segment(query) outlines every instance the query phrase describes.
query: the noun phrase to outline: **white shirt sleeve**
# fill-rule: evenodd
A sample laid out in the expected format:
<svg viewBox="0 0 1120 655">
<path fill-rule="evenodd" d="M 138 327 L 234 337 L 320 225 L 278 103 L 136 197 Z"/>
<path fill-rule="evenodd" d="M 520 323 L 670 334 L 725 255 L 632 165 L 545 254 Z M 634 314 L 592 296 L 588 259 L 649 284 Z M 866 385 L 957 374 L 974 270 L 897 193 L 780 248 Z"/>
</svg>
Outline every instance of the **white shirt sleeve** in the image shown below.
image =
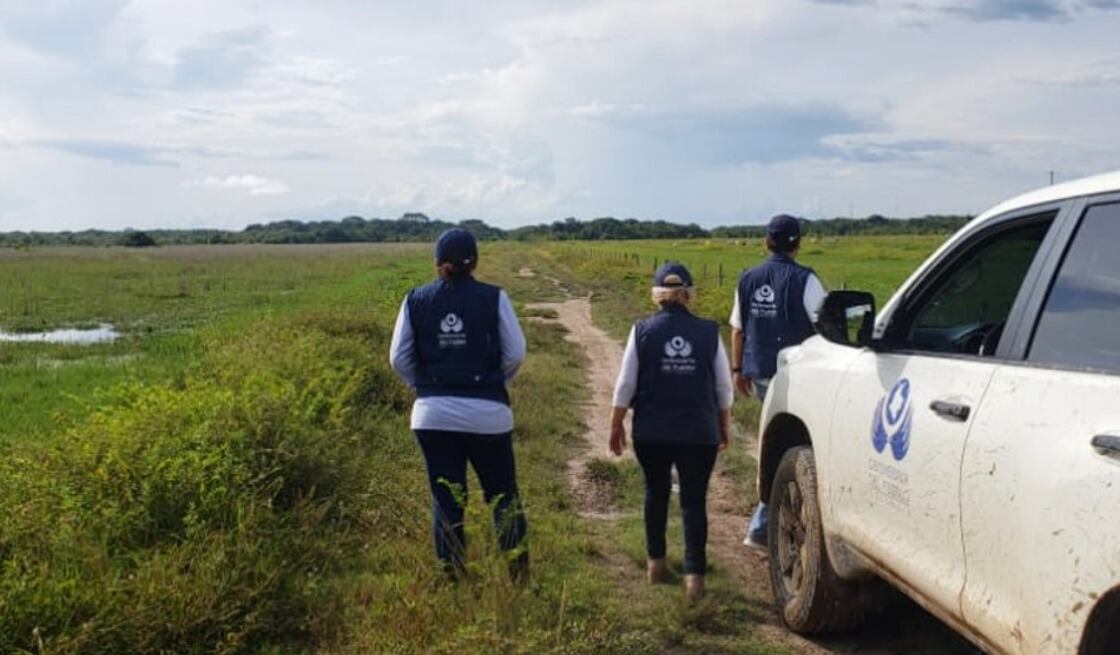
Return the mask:
<svg viewBox="0 0 1120 655">
<path fill-rule="evenodd" d="M 391 341 L 390 352 L 390 364 L 394 371 L 410 386 L 415 386 L 416 360 L 414 336 L 409 315 L 407 297 L 401 304 Z"/>
<path fill-rule="evenodd" d="M 629 408 L 636 392 L 639 368 L 639 364 L 636 343 L 636 331 L 633 327 L 630 332 L 624 353 L 621 368 L 616 383 L 613 399 L 613 406 L 617 408 Z"/>
<path fill-rule="evenodd" d="M 714 383 L 720 410 L 726 410 L 732 406 L 734 399 L 734 392 L 728 358 L 721 337 L 718 341 L 717 351 L 715 357 L 713 370 L 715 375 Z"/>
<path fill-rule="evenodd" d="M 502 289 L 499 300 L 499 331 L 502 355 L 502 368 L 507 381 L 512 380 L 516 375 L 526 355 L 526 342 L 512 303 L 506 292 Z"/>
<path fill-rule="evenodd" d="M 803 300 L 806 311 L 811 321 L 815 322 L 820 308 L 827 293 L 819 278 L 815 274 L 811 274 L 806 283 Z"/>
<path fill-rule="evenodd" d="M 734 303 L 731 315 L 730 316 L 729 323 L 735 330 L 742 330 L 743 327 L 741 321 L 739 291 L 737 287 L 734 296 Z"/>
</svg>

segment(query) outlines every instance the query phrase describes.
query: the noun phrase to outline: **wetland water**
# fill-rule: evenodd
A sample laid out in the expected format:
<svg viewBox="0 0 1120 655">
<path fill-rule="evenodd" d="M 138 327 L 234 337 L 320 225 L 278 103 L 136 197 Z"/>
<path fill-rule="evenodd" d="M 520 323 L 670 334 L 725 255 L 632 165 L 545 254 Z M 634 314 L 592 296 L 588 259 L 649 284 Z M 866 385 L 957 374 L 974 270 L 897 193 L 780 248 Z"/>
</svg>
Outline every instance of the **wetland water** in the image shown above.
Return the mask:
<svg viewBox="0 0 1120 655">
<path fill-rule="evenodd" d="M 68 344 L 79 345 L 110 342 L 120 337 L 114 326 L 110 324 L 102 324 L 95 328 L 83 329 L 63 329 L 41 332 L 13 333 L 0 331 L 0 342 L 22 342 Z"/>
</svg>

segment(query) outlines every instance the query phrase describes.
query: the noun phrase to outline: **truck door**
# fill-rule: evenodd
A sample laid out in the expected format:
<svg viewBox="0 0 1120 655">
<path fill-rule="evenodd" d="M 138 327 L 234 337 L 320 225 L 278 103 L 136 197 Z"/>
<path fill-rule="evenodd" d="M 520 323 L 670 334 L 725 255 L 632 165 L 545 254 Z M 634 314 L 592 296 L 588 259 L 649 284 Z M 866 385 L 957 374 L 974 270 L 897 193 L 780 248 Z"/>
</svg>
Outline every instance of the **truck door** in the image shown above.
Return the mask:
<svg viewBox="0 0 1120 655">
<path fill-rule="evenodd" d="M 1038 285 L 1039 310 L 1026 316 L 1022 350 L 1011 354 L 1017 361 L 1000 367 L 992 381 L 966 446 L 961 486 L 963 530 L 968 573 L 962 604 L 967 622 L 985 633 L 1005 636 L 1008 653 L 1076 653 L 1094 603 L 1120 584 L 1120 522 L 1115 519 L 1120 490 L 1120 288 L 1120 197 L 1089 206 L 1048 284 Z"/>
<path fill-rule="evenodd" d="M 912 287 L 888 321 L 881 351 L 865 350 L 846 373 L 838 396 L 831 438 L 831 497 L 837 530 L 847 542 L 930 603 L 959 617 L 959 595 L 966 579 L 960 509 L 961 461 L 974 417 L 998 363 L 997 354 L 1002 332 L 1056 213 L 1051 213 L 998 222 L 966 239 L 936 262 Z"/>
</svg>

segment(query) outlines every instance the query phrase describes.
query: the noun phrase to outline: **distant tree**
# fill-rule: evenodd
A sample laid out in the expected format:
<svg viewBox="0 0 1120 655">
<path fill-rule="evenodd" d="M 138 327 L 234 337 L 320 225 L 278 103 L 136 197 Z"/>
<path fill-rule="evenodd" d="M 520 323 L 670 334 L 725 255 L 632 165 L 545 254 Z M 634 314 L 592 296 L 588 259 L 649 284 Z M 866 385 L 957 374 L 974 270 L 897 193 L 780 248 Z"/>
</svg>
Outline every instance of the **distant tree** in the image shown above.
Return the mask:
<svg viewBox="0 0 1120 655">
<path fill-rule="evenodd" d="M 121 245 L 127 247 L 135 248 L 148 247 L 153 247 L 158 245 L 156 241 L 149 235 L 142 231 L 126 231 L 121 241 Z"/>
<path fill-rule="evenodd" d="M 408 212 L 401 215 L 400 221 L 405 222 L 417 222 L 428 223 L 431 219 L 426 214 L 419 212 Z"/>
</svg>

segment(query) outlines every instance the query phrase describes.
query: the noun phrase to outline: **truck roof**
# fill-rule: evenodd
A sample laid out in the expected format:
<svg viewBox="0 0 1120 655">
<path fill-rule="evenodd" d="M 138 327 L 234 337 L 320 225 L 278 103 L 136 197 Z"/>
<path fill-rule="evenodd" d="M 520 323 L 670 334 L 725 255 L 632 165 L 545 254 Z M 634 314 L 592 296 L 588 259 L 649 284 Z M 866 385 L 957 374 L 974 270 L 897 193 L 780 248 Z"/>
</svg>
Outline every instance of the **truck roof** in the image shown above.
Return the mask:
<svg viewBox="0 0 1120 655">
<path fill-rule="evenodd" d="M 1023 194 L 1003 202 L 985 212 L 977 218 L 975 222 L 979 222 L 995 215 L 1040 204 L 1062 200 L 1068 198 L 1120 191 L 1120 170 L 1082 178 L 1045 187 Z"/>
</svg>

